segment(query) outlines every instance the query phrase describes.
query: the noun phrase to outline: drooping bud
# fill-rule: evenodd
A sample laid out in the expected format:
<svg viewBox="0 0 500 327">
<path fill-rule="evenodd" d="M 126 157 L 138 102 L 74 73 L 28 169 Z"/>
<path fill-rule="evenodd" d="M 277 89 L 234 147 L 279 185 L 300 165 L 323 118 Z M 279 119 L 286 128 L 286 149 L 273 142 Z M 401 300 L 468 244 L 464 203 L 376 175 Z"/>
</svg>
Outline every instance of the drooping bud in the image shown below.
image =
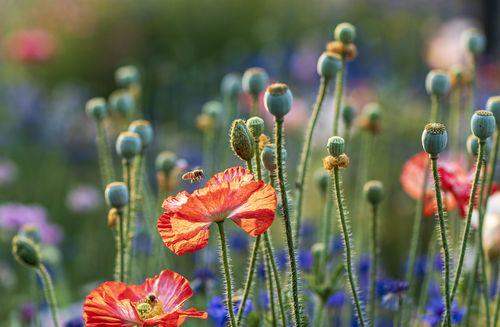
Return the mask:
<svg viewBox="0 0 500 327">
<path fill-rule="evenodd" d="M 292 105 L 293 100 L 293 96 L 290 90 L 286 84 L 282 83 L 274 83 L 268 87 L 265 93 L 264 98 L 264 103 L 267 110 L 274 116 L 278 119 L 282 119 L 290 110 Z"/>
<path fill-rule="evenodd" d="M 444 125 L 440 123 L 430 123 L 426 125 L 422 134 L 422 144 L 424 151 L 431 155 L 431 156 L 435 157 L 444 150 L 447 144 L 447 133 L 446 129 Z"/>
<path fill-rule="evenodd" d="M 16 235 L 12 240 L 12 251 L 13 255 L 18 262 L 24 265 L 29 267 L 36 268 L 40 265 L 40 254 L 38 246 L 35 242 L 29 238 L 21 235 Z"/>
<path fill-rule="evenodd" d="M 254 96 L 258 96 L 262 91 L 264 91 L 269 81 L 268 73 L 262 68 L 255 67 L 247 69 L 243 75 L 242 80 L 242 86 L 244 91 Z"/>
<path fill-rule="evenodd" d="M 339 136 L 333 136 L 328 139 L 327 146 L 328 151 L 331 156 L 336 157 L 337 157 L 344 153 L 345 149 L 345 142 L 343 138 Z"/>
<path fill-rule="evenodd" d="M 364 194 L 366 198 L 369 203 L 375 206 L 377 205 L 383 200 L 384 196 L 384 190 L 382 182 L 381 182 L 377 180 L 373 180 L 365 183 L 364 188 Z"/>
<path fill-rule="evenodd" d="M 493 96 L 488 99 L 486 106 L 486 110 L 488 110 L 492 112 L 496 122 L 498 128 L 500 124 L 500 96 Z"/>
<path fill-rule="evenodd" d="M 352 126 L 356 116 L 356 112 L 355 108 L 349 105 L 345 105 L 342 110 L 342 113 L 343 123 L 348 127 Z"/>
<path fill-rule="evenodd" d="M 430 95 L 445 96 L 449 91 L 451 86 L 448 74 L 441 70 L 432 70 L 426 75 L 425 86 L 428 94 Z"/>
<path fill-rule="evenodd" d="M 122 182 L 112 182 L 107 185 L 105 189 L 105 198 L 106 202 L 110 207 L 120 209 L 124 207 L 129 201 L 129 194 L 127 186 Z"/>
<path fill-rule="evenodd" d="M 461 37 L 464 48 L 474 55 L 481 54 L 485 50 L 486 46 L 486 39 L 483 33 L 479 29 L 474 28 L 464 31 Z"/>
<path fill-rule="evenodd" d="M 233 151 L 241 160 L 245 161 L 249 161 L 252 159 L 254 152 L 254 143 L 253 138 L 248 129 L 246 125 L 244 120 L 238 119 L 233 121 L 230 131 L 230 144 Z"/>
<path fill-rule="evenodd" d="M 157 171 L 165 173 L 168 176 L 175 167 L 178 159 L 176 154 L 170 151 L 162 151 L 156 158 L 155 162 L 155 166 Z"/>
<path fill-rule="evenodd" d="M 471 130 L 473 134 L 481 140 L 484 140 L 492 136 L 496 128 L 496 122 L 492 112 L 485 110 L 477 110 L 473 115 L 471 119 Z"/>
<path fill-rule="evenodd" d="M 335 53 L 326 51 L 319 57 L 317 64 L 317 73 L 322 77 L 329 80 L 333 79 L 339 70 L 340 70 L 342 65 L 340 56 Z"/>
<path fill-rule="evenodd" d="M 221 85 L 221 92 L 224 97 L 232 100 L 235 101 L 237 100 L 240 94 L 242 89 L 241 86 L 241 79 L 239 75 L 235 73 L 229 73 L 223 77 Z"/>
<path fill-rule="evenodd" d="M 150 122 L 145 120 L 136 120 L 129 125 L 128 131 L 134 133 L 135 133 L 139 136 L 141 141 L 141 145 L 143 149 L 147 148 L 152 142 L 154 133 L 152 128 Z"/>
<path fill-rule="evenodd" d="M 273 172 L 277 169 L 276 162 L 276 148 L 274 144 L 268 144 L 264 146 L 264 147 L 261 154 L 261 158 L 263 165 L 269 172 Z M 286 161 L 287 157 L 287 153 L 285 148 L 282 148 L 282 158 L 284 162 Z"/>
<path fill-rule="evenodd" d="M 354 26 L 350 23 L 346 22 L 344 22 L 337 25 L 334 31 L 334 34 L 335 40 L 340 41 L 345 44 L 352 43 L 355 41 L 356 35 L 356 30 Z"/>
<path fill-rule="evenodd" d="M 133 159 L 139 153 L 141 149 L 141 140 L 140 136 L 136 133 L 130 132 L 122 132 L 118 137 L 116 143 L 116 149 L 117 153 L 120 157 L 124 159 L 129 160 Z"/>
<path fill-rule="evenodd" d="M 128 66 L 123 66 L 117 69 L 115 73 L 115 80 L 117 84 L 121 87 L 128 87 L 135 84 L 139 84 L 140 82 L 140 75 L 139 71 L 137 67 L 132 65 L 126 65 Z"/>
<path fill-rule="evenodd" d="M 92 118 L 99 122 L 103 120 L 106 117 L 107 113 L 107 106 L 106 101 L 104 98 L 100 97 L 96 97 L 91 99 L 87 101 L 85 109 L 87 115 Z"/>
<path fill-rule="evenodd" d="M 135 101 L 133 95 L 129 91 L 123 90 L 118 90 L 113 92 L 110 96 L 109 101 L 110 109 L 115 111 L 121 114 L 122 116 L 127 117 L 133 113 L 135 106 Z"/>
<path fill-rule="evenodd" d="M 258 140 L 264 130 L 264 121 L 262 118 L 258 117 L 251 117 L 246 121 L 246 125 L 249 131 L 252 135 L 254 139 L 254 140 Z"/>
</svg>

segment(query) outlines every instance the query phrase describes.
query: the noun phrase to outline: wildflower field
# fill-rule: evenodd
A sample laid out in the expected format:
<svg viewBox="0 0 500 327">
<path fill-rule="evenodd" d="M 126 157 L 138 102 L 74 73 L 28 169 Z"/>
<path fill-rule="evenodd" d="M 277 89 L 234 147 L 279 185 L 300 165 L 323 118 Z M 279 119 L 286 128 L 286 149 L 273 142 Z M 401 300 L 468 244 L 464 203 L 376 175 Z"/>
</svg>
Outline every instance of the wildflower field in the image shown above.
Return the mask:
<svg viewBox="0 0 500 327">
<path fill-rule="evenodd" d="M 396 2 L 385 0 L 360 2 L 280 0 L 228 1 L 134 1 L 0 0 L 0 326 L 26 327 L 123 326 L 375 327 L 500 326 L 500 173 L 497 162 L 500 137 L 500 7 L 497 1 L 463 2 L 449 0 Z"/>
</svg>

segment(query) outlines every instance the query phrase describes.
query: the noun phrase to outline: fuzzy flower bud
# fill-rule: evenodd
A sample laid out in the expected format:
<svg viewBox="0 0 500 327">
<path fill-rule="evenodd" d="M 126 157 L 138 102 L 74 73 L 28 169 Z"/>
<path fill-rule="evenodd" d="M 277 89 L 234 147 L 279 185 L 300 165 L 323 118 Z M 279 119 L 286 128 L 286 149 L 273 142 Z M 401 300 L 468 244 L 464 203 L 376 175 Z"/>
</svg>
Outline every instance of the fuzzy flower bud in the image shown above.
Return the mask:
<svg viewBox="0 0 500 327">
<path fill-rule="evenodd" d="M 281 119 L 290 111 L 292 104 L 293 100 L 293 96 L 287 85 L 282 83 L 275 83 L 267 87 L 264 97 L 264 103 L 267 110 L 277 119 Z"/>
<path fill-rule="evenodd" d="M 473 134 L 481 140 L 484 140 L 492 136 L 496 128 L 496 122 L 492 112 L 484 110 L 477 110 L 473 115 L 471 119 L 471 130 Z"/>
<path fill-rule="evenodd" d="M 139 136 L 141 141 L 141 145 L 143 149 L 146 148 L 152 143 L 153 139 L 153 130 L 150 123 L 148 121 L 144 120 L 136 120 L 129 125 L 128 131 L 134 133 L 135 133 Z"/>
<path fill-rule="evenodd" d="M 269 78 L 268 75 L 264 69 L 256 67 L 247 69 L 243 75 L 242 80 L 242 87 L 244 91 L 254 96 L 258 96 L 261 92 L 265 90 L 266 87 L 269 82 Z"/>
<path fill-rule="evenodd" d="M 233 151 L 240 159 L 244 161 L 248 161 L 252 159 L 254 152 L 254 143 L 253 138 L 245 123 L 245 121 L 241 119 L 238 119 L 233 121 L 230 131 L 230 144 Z"/>
<path fill-rule="evenodd" d="M 344 153 L 345 149 L 345 142 L 343 138 L 339 136 L 333 136 L 328 139 L 327 146 L 328 151 L 331 156 L 336 157 L 337 157 Z"/>
<path fill-rule="evenodd" d="M 158 172 L 162 172 L 166 174 L 167 175 L 171 174 L 170 173 L 175 167 L 178 159 L 175 153 L 168 151 L 163 151 L 156 157 L 155 164 L 156 169 Z"/>
<path fill-rule="evenodd" d="M 356 111 L 353 107 L 349 105 L 345 105 L 342 110 L 342 116 L 343 122 L 346 126 L 351 127 L 355 119 L 356 115 Z"/>
<path fill-rule="evenodd" d="M 427 93 L 430 95 L 444 96 L 448 93 L 451 87 L 449 78 L 447 73 L 443 71 L 439 70 L 432 70 L 426 75 L 425 85 Z"/>
<path fill-rule="evenodd" d="M 337 54 L 330 52 L 325 51 L 319 58 L 317 64 L 317 73 L 322 77 L 328 80 L 333 79 L 337 73 L 341 68 L 342 62 L 341 64 L 341 59 Z"/>
<path fill-rule="evenodd" d="M 266 144 L 262 150 L 261 157 L 261 158 L 263 165 L 268 171 L 273 172 L 277 169 L 276 162 L 276 148 L 274 144 Z M 285 148 L 283 148 L 282 151 L 282 155 L 283 161 L 286 161 L 287 157 L 287 153 Z"/>
<path fill-rule="evenodd" d="M 129 193 L 126 185 L 122 182 L 112 182 L 107 185 L 105 189 L 105 199 L 107 203 L 110 207 L 119 209 L 124 207 L 129 201 Z"/>
<path fill-rule="evenodd" d="M 382 182 L 376 180 L 372 180 L 365 183 L 363 191 L 366 198 L 369 203 L 375 206 L 377 205 L 383 200 L 384 196 L 384 190 Z"/>
<path fill-rule="evenodd" d="M 13 255 L 18 262 L 29 267 L 36 268 L 40 265 L 40 254 L 38 246 L 33 240 L 24 236 L 20 235 L 16 235 L 12 240 L 12 251 Z"/>
<path fill-rule="evenodd" d="M 131 115 L 135 108 L 135 102 L 134 98 L 130 92 L 123 90 L 118 90 L 113 92 L 110 96 L 109 101 L 110 108 L 125 117 Z"/>
<path fill-rule="evenodd" d="M 355 41 L 356 35 L 356 31 L 355 27 L 351 24 L 346 22 L 344 22 L 337 25 L 334 31 L 334 34 L 335 40 L 340 41 L 346 44 L 348 43 L 352 43 Z"/>
<path fill-rule="evenodd" d="M 443 151 L 447 144 L 447 133 L 446 129 L 444 125 L 440 123 L 430 123 L 426 125 L 422 134 L 422 144 L 424 151 L 434 157 L 438 157 L 436 156 Z"/>
<path fill-rule="evenodd" d="M 264 130 L 264 120 L 259 117 L 251 117 L 246 121 L 246 125 L 249 131 L 252 135 L 254 139 L 255 140 L 259 139 Z"/>
<path fill-rule="evenodd" d="M 140 136 L 136 133 L 130 132 L 122 132 L 118 137 L 116 143 L 116 150 L 118 155 L 126 160 L 130 160 L 136 156 L 140 152 L 141 148 L 141 140 Z"/>
<path fill-rule="evenodd" d="M 486 39 L 483 33 L 478 29 L 473 28 L 467 30 L 463 32 L 462 37 L 462 43 L 466 49 L 475 55 L 480 54 L 485 50 L 486 46 Z"/>
<path fill-rule="evenodd" d="M 488 99 L 486 106 L 486 110 L 488 110 L 492 112 L 496 122 L 497 126 L 497 129 L 500 124 L 500 96 L 493 96 Z"/>
<path fill-rule="evenodd" d="M 223 79 L 221 83 L 221 92 L 224 97 L 233 100 L 237 100 L 240 94 L 242 89 L 241 84 L 241 79 L 239 75 L 235 73 L 229 73 L 223 77 Z"/>
<path fill-rule="evenodd" d="M 130 85 L 139 84 L 140 82 L 140 75 L 139 71 L 137 67 L 132 65 L 128 65 L 118 68 L 115 72 L 115 80 L 117 84 L 121 87 L 129 87 Z"/>
<path fill-rule="evenodd" d="M 85 109 L 87 115 L 92 118 L 99 122 L 101 121 L 106 117 L 107 113 L 107 106 L 106 101 L 104 98 L 98 97 L 100 98 L 93 98 L 87 101 Z"/>
</svg>

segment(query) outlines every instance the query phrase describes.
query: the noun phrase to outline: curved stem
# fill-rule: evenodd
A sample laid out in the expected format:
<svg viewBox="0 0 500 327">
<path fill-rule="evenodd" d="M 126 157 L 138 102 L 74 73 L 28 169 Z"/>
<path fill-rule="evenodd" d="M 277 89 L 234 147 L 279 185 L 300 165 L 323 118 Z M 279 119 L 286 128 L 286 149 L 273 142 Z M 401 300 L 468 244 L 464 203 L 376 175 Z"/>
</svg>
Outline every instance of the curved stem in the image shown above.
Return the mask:
<svg viewBox="0 0 500 327">
<path fill-rule="evenodd" d="M 268 232 L 264 233 L 264 241 L 266 252 L 270 265 L 275 283 L 277 296 L 278 300 L 278 304 L 280 309 L 280 314 L 281 318 L 282 326 L 287 326 L 286 321 L 285 306 L 283 297 L 279 272 L 277 268 L 275 259 L 274 252 L 272 245 L 272 241 Z"/>
<path fill-rule="evenodd" d="M 220 247 L 224 277 L 226 292 L 226 301 L 227 309 L 230 320 L 230 327 L 236 327 L 237 325 L 233 309 L 232 298 L 233 300 L 232 289 L 231 270 L 230 268 L 228 252 L 223 222 L 217 222 L 219 232 L 220 240 Z"/>
<path fill-rule="evenodd" d="M 443 326 L 451 326 L 450 312 L 451 312 L 450 285 L 450 256 L 448 244 L 447 224 L 443 208 L 443 203 L 442 199 L 441 188 L 438 170 L 437 161 L 437 156 L 431 156 L 432 169 L 433 173 L 435 193 L 437 205 L 438 213 L 439 230 L 444 257 L 444 286 L 445 306 L 446 310 L 444 315 Z"/>
<path fill-rule="evenodd" d="M 475 260 L 472 272 L 469 277 L 467 286 L 466 307 L 467 309 L 465 313 L 465 315 L 466 313 L 464 326 L 466 326 L 466 327 L 470 325 L 470 320 L 472 316 L 472 310 L 474 302 L 475 295 L 476 293 L 476 289 L 475 284 L 476 286 L 477 281 L 479 266 L 479 259 L 478 255 L 475 259 Z"/>
<path fill-rule="evenodd" d="M 239 325 L 243 316 L 244 309 L 252 286 L 253 277 L 255 269 L 259 248 L 261 235 L 259 235 L 255 239 L 251 255 L 249 261 L 243 295 L 238 311 L 237 316 L 237 324 Z"/>
<path fill-rule="evenodd" d="M 283 119 L 276 119 L 275 133 L 276 149 L 276 161 L 278 173 L 277 179 L 280 193 L 286 236 L 290 266 L 290 278 L 292 286 L 293 308 L 293 314 L 295 322 L 295 326 L 302 326 L 301 308 L 300 306 L 298 286 L 298 272 L 295 253 L 294 240 L 293 232 L 291 227 L 288 197 L 286 189 L 285 166 L 282 154 L 284 154 L 282 150 L 284 146 L 283 137 Z"/>
<path fill-rule="evenodd" d="M 335 95 L 334 112 L 333 131 L 333 135 L 338 135 L 338 128 L 341 109 L 342 100 L 343 96 L 344 78 L 346 67 L 346 61 L 344 57 L 342 57 L 341 64 L 341 68 L 336 76 L 335 89 L 334 93 Z"/>
<path fill-rule="evenodd" d="M 296 193 L 295 197 L 296 201 L 295 232 L 297 243 L 300 241 L 299 236 L 301 223 L 303 196 L 304 192 L 311 149 L 312 137 L 317 121 L 326 93 L 329 82 L 329 79 L 321 78 L 319 89 L 317 97 L 312 114 L 309 120 L 307 129 L 306 130 L 304 143 L 302 149 L 296 186 Z"/>
<path fill-rule="evenodd" d="M 42 280 L 45 298 L 49 306 L 54 327 L 58 327 L 60 326 L 58 318 L 57 302 L 53 285 L 52 280 L 49 273 L 44 265 L 40 264 L 38 267 L 37 272 Z"/>
<path fill-rule="evenodd" d="M 265 264 L 265 269 L 267 276 L 267 280 L 269 300 L 269 304 L 271 312 L 272 320 L 272 326 L 274 327 L 278 327 L 277 323 L 278 319 L 277 316 L 277 312 L 275 302 L 274 291 L 274 287 L 273 274 L 271 270 L 271 264 L 268 257 L 264 247 L 264 251 L 261 252 L 265 255 L 260 256 Z"/>
<path fill-rule="evenodd" d="M 371 229 L 370 246 L 370 254 L 371 260 L 370 267 L 370 271 L 369 310 L 369 319 L 372 323 L 373 326 L 375 326 L 376 297 L 376 281 L 378 262 L 378 241 L 377 224 L 378 206 L 373 204 L 372 209 Z"/>
<path fill-rule="evenodd" d="M 332 182 L 333 188 L 332 192 L 334 192 L 337 204 L 337 210 L 341 229 L 343 237 L 345 253 L 344 258 L 344 262 L 351 291 L 359 324 L 362 327 L 366 325 L 358 293 L 358 287 L 352 267 L 351 233 L 343 198 L 339 173 L 339 168 L 335 167 L 333 171 L 332 178 L 333 178 Z"/>
</svg>

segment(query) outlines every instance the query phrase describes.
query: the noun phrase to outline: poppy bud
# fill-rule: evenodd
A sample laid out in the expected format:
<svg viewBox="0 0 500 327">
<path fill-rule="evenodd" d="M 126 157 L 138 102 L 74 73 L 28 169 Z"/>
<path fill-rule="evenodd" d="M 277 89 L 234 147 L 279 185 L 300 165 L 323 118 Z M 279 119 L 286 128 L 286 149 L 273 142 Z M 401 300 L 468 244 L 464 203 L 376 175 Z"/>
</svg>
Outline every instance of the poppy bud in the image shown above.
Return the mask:
<svg viewBox="0 0 500 327">
<path fill-rule="evenodd" d="M 219 121 L 221 116 L 222 116 L 224 111 L 222 103 L 218 101 L 208 101 L 203 105 L 202 109 L 202 113 L 212 118 L 214 122 L 215 122 Z"/>
<path fill-rule="evenodd" d="M 264 130 L 264 120 L 259 117 L 251 117 L 246 121 L 246 125 L 248 129 L 253 136 L 254 139 L 258 139 L 263 132 Z"/>
<path fill-rule="evenodd" d="M 252 159 L 254 152 L 254 143 L 253 138 L 246 126 L 245 122 L 241 118 L 233 121 L 230 131 L 230 144 L 233 151 L 238 157 L 244 161 L 248 161 Z"/>
<path fill-rule="evenodd" d="M 19 231 L 18 234 L 22 236 L 26 237 L 30 239 L 34 242 L 36 243 L 40 243 L 41 241 L 41 237 L 39 229 L 35 224 L 24 224 Z"/>
<path fill-rule="evenodd" d="M 492 112 L 496 122 L 497 126 L 500 125 L 500 96 L 493 96 L 488 99 L 486 106 L 486 110 L 488 110 Z"/>
<path fill-rule="evenodd" d="M 471 130 L 473 134 L 481 140 L 484 140 L 492 136 L 496 128 L 496 122 L 492 112 L 484 110 L 477 110 L 473 115 L 471 119 Z"/>
<path fill-rule="evenodd" d="M 425 84 L 426 90 L 429 95 L 435 95 L 442 96 L 446 95 L 449 91 L 451 87 L 448 75 L 444 71 L 438 70 L 431 70 L 426 77 Z"/>
<path fill-rule="evenodd" d="M 135 133 L 140 137 L 141 143 L 142 148 L 146 148 L 152 143 L 153 139 L 153 130 L 150 123 L 148 121 L 144 120 L 136 120 L 129 125 L 128 131 L 134 133 Z"/>
<path fill-rule="evenodd" d="M 113 92 L 110 96 L 109 101 L 110 108 L 121 114 L 122 116 L 126 117 L 130 115 L 133 111 L 135 107 L 135 101 L 131 93 L 127 91 L 123 90 L 118 90 Z"/>
<path fill-rule="evenodd" d="M 344 153 L 345 149 L 345 142 L 343 138 L 339 136 L 333 136 L 328 139 L 327 146 L 328 151 L 331 156 L 336 157 L 337 157 Z"/>
<path fill-rule="evenodd" d="M 342 115 L 343 121 L 346 126 L 351 126 L 356 116 L 356 111 L 353 106 L 347 105 L 343 107 L 342 111 Z"/>
<path fill-rule="evenodd" d="M 365 183 L 363 191 L 366 198 L 369 203 L 373 205 L 377 205 L 383 200 L 384 194 L 384 190 L 382 182 L 376 180 L 372 180 Z"/>
<path fill-rule="evenodd" d="M 467 139 L 466 146 L 468 154 L 472 156 L 476 156 L 478 155 L 479 147 L 479 139 L 475 136 L 471 134 L 472 135 L 469 135 Z M 491 139 L 487 139 L 485 143 L 484 150 L 484 154 L 485 158 L 487 158 L 491 151 L 491 147 L 492 147 L 491 143 Z"/>
<path fill-rule="evenodd" d="M 221 92 L 223 96 L 229 98 L 233 100 L 237 100 L 241 92 L 241 79 L 239 75 L 235 73 L 231 73 L 224 76 L 221 85 Z"/>
<path fill-rule="evenodd" d="M 139 71 L 136 66 L 131 65 L 127 65 L 119 68 L 115 71 L 115 80 L 117 84 L 121 87 L 128 87 L 131 85 L 140 83 L 140 75 Z"/>
<path fill-rule="evenodd" d="M 335 40 L 343 42 L 345 44 L 354 42 L 356 35 L 356 31 L 355 27 L 351 24 L 346 22 L 344 22 L 337 25 L 334 31 L 334 34 Z"/>
<path fill-rule="evenodd" d="M 268 75 L 264 69 L 256 67 L 247 69 L 243 75 L 242 80 L 242 87 L 244 91 L 254 96 L 258 96 L 266 87 L 269 81 Z"/>
<path fill-rule="evenodd" d="M 317 170 L 314 177 L 318 188 L 320 192 L 323 196 L 327 194 L 329 181 L 330 178 L 328 174 L 323 170 Z"/>
<path fill-rule="evenodd" d="M 273 172 L 277 169 L 276 162 L 276 148 L 274 144 L 268 144 L 264 146 L 264 147 L 261 154 L 261 159 L 264 166 L 268 171 Z M 282 157 L 283 161 L 286 161 L 287 155 L 286 149 L 284 147 L 282 150 Z"/>
<path fill-rule="evenodd" d="M 337 55 L 333 53 L 325 51 L 321 55 L 318 60 L 317 65 L 317 73 L 322 77 L 329 80 L 335 77 L 337 73 L 341 68 L 342 63 L 341 62 L 341 58 Z"/>
<path fill-rule="evenodd" d="M 141 148 L 141 139 L 137 133 L 129 132 L 122 132 L 117 139 L 116 144 L 116 150 L 118 155 L 124 159 L 129 160 L 136 156 L 140 152 Z"/>
<path fill-rule="evenodd" d="M 293 96 L 287 85 L 283 83 L 275 83 L 267 87 L 264 97 L 264 103 L 267 110 L 274 116 L 278 119 L 282 119 L 290 110 L 292 105 L 293 100 Z"/>
<path fill-rule="evenodd" d="M 126 185 L 122 182 L 112 182 L 107 185 L 105 189 L 105 199 L 108 205 L 111 207 L 119 209 L 125 206 L 129 201 L 129 193 Z"/>
<path fill-rule="evenodd" d="M 31 239 L 21 235 L 16 235 L 12 240 L 12 251 L 13 255 L 18 262 L 29 267 L 36 268 L 40 265 L 40 256 L 39 249 L 36 243 Z"/>
<path fill-rule="evenodd" d="M 167 175 L 169 175 L 173 168 L 175 168 L 177 161 L 177 157 L 175 153 L 168 151 L 163 151 L 156 157 L 155 164 L 156 170 L 159 171 L 163 172 Z"/>
<path fill-rule="evenodd" d="M 426 125 L 422 134 L 422 144 L 424 151 L 431 155 L 431 156 L 435 157 L 444 150 L 447 144 L 447 133 L 446 128 L 443 124 L 439 123 L 430 123 Z"/>
<path fill-rule="evenodd" d="M 473 54 L 479 54 L 483 52 L 486 46 L 486 39 L 483 33 L 478 29 L 473 28 L 467 30 L 463 32 L 462 37 L 462 41 L 465 48 Z"/>
<path fill-rule="evenodd" d="M 85 110 L 88 116 L 100 122 L 104 119 L 107 113 L 107 109 L 106 100 L 103 98 L 99 97 L 97 98 L 93 98 L 87 101 L 86 105 Z"/>
</svg>

